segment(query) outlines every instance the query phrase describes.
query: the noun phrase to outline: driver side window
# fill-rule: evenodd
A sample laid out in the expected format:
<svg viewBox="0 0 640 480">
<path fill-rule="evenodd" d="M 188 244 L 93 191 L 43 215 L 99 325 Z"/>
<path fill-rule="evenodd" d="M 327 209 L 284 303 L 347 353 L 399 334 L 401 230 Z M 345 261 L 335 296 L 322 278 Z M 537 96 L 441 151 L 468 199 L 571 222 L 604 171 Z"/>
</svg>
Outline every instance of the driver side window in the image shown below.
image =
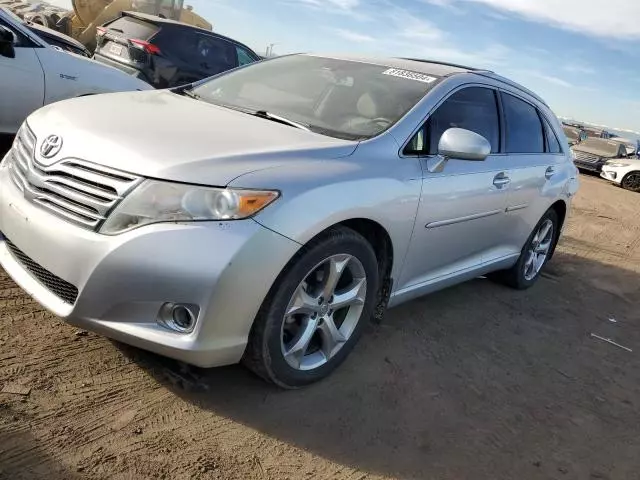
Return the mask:
<svg viewBox="0 0 640 480">
<path fill-rule="evenodd" d="M 443 133 L 450 128 L 463 128 L 479 134 L 486 138 L 491 143 L 491 153 L 498 153 L 500 149 L 500 125 L 496 94 L 492 89 L 480 87 L 469 87 L 456 92 L 448 98 L 432 113 L 427 121 L 407 145 L 404 152 L 405 155 L 437 155 L 439 141 Z"/>
</svg>

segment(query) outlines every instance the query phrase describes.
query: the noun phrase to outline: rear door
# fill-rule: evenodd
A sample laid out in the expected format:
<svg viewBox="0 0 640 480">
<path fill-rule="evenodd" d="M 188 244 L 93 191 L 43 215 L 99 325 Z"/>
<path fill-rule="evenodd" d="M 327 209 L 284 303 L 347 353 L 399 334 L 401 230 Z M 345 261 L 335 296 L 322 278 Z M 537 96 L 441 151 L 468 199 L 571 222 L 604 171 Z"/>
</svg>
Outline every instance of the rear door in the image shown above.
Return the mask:
<svg viewBox="0 0 640 480">
<path fill-rule="evenodd" d="M 542 216 L 559 195 L 571 173 L 567 167 L 569 163 L 561 145 L 548 120 L 533 104 L 520 97 L 510 93 L 502 92 L 501 96 L 505 122 L 506 138 L 506 150 L 509 160 L 509 177 L 511 182 L 506 211 L 507 227 L 505 231 L 508 252 L 495 252 L 501 255 L 505 253 L 518 253 Z"/>
<path fill-rule="evenodd" d="M 11 58 L 0 55 L 0 133 L 14 134 L 21 124 L 29 114 L 43 105 L 44 99 L 44 74 L 35 51 L 35 46 L 29 39 L 0 16 L 0 25 L 8 29 L 14 34 L 15 42 L 15 58 Z"/>
</svg>

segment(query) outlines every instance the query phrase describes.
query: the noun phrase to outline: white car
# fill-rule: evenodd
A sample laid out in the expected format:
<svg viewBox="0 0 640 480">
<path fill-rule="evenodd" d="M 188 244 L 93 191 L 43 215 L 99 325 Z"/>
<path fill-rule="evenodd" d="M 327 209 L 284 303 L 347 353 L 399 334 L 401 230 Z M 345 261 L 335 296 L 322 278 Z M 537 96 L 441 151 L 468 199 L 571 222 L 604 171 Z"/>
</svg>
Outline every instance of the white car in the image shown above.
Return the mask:
<svg viewBox="0 0 640 480">
<path fill-rule="evenodd" d="M 607 162 L 602 168 L 601 177 L 617 184 L 628 190 L 640 193 L 640 159 L 627 158 L 625 159 L 618 159 Z"/>
<path fill-rule="evenodd" d="M 27 116 L 40 107 L 60 100 L 102 93 L 122 91 L 149 90 L 153 87 L 139 79 L 127 75 L 121 71 L 80 56 L 61 51 L 50 45 L 29 29 L 22 20 L 7 9 L 0 7 L 0 134 L 15 134 Z"/>
</svg>

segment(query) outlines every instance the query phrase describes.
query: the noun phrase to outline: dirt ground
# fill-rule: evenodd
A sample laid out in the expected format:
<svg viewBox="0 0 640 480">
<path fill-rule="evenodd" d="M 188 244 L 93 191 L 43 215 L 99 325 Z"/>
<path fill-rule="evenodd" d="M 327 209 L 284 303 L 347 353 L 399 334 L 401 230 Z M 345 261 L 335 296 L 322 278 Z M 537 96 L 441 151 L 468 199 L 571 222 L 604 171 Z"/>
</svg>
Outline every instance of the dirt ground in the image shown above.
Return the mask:
<svg viewBox="0 0 640 480">
<path fill-rule="evenodd" d="M 29 395 L 0 393 L 0 478 L 79 479 L 83 478 L 340 479 L 358 480 L 384 478 L 419 479 L 640 479 L 640 328 L 640 215 L 640 195 L 629 193 L 593 177 L 582 177 L 583 184 L 560 249 L 539 283 L 528 292 L 516 292 L 481 279 L 428 296 L 390 311 L 382 325 L 372 326 L 346 363 L 328 380 L 300 391 L 278 391 L 237 366 L 210 370 L 194 369 L 95 335 L 81 336 L 22 293 L 4 273 L 0 273 L 0 386 L 30 388 Z M 632 352 L 591 337 L 591 332 L 618 342 Z"/>
</svg>

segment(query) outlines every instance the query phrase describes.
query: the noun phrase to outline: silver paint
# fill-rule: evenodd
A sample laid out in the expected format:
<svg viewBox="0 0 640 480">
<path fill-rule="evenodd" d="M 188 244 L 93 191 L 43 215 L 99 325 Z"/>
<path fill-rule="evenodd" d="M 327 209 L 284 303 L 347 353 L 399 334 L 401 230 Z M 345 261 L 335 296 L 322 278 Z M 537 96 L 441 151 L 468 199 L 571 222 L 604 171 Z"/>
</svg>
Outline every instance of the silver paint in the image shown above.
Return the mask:
<svg viewBox="0 0 640 480">
<path fill-rule="evenodd" d="M 73 158 L 139 176 L 206 185 L 280 190 L 282 197 L 251 219 L 225 222 L 166 223 L 145 226 L 120 235 L 106 236 L 81 228 L 28 201 L 10 178 L 7 165 L 0 165 L 0 231 L 38 264 L 78 288 L 80 294 L 74 306 L 64 303 L 35 280 L 10 254 L 5 242 L 0 240 L 0 263 L 15 281 L 50 310 L 72 323 L 137 346 L 204 367 L 238 362 L 243 354 L 252 323 L 273 282 L 301 247 L 323 231 L 341 222 L 358 219 L 374 223 L 388 233 L 393 249 L 391 306 L 477 276 L 514 265 L 527 239 L 547 209 L 561 201 L 568 210 L 578 185 L 576 170 L 567 151 L 561 154 L 519 155 L 489 154 L 483 162 L 450 158 L 440 171 L 430 171 L 436 157 L 406 157 L 402 149 L 433 110 L 458 89 L 477 85 L 503 90 L 534 104 L 547 118 L 560 139 L 564 138 L 560 124 L 548 107 L 522 89 L 485 73 L 450 68 L 449 75 L 388 131 L 362 143 L 331 138 L 210 105 L 164 91 L 116 94 L 71 100 L 42 108 L 27 120 L 38 140 L 54 131 L 65 139 L 59 162 Z M 193 333 L 173 333 L 155 321 L 161 306 L 167 302 L 197 305 L 200 309 Z M 412 70 L 410 60 L 380 61 L 389 67 Z"/>
</svg>

